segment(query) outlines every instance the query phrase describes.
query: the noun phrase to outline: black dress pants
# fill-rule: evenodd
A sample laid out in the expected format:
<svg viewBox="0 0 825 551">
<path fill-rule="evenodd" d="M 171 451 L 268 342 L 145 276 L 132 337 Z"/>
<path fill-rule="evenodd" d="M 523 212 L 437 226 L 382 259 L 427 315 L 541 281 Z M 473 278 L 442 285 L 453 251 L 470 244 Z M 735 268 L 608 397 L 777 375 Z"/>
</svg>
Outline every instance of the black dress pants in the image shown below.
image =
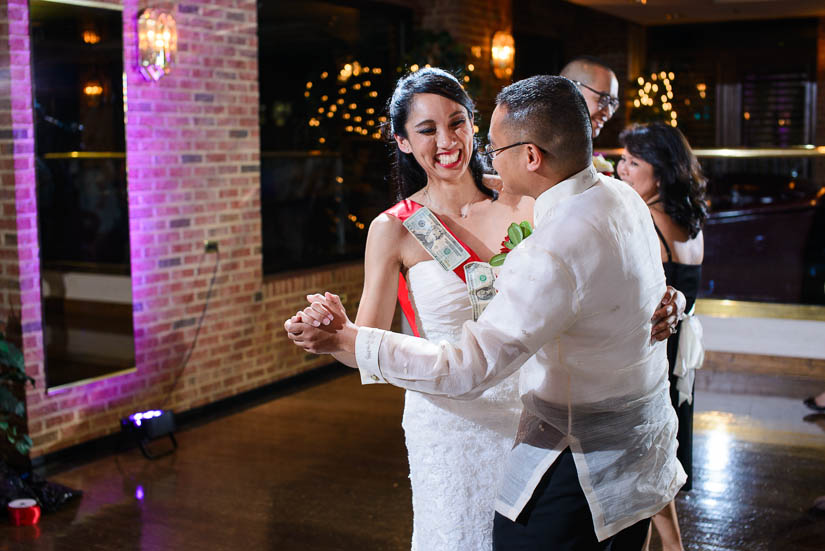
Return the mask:
<svg viewBox="0 0 825 551">
<path fill-rule="evenodd" d="M 597 540 L 589 507 L 579 482 L 572 454 L 568 447 L 544 476 L 516 523 L 495 512 L 493 535 L 493 551 L 640 551 L 644 543 L 651 519 L 644 519 L 602 542 Z"/>
</svg>

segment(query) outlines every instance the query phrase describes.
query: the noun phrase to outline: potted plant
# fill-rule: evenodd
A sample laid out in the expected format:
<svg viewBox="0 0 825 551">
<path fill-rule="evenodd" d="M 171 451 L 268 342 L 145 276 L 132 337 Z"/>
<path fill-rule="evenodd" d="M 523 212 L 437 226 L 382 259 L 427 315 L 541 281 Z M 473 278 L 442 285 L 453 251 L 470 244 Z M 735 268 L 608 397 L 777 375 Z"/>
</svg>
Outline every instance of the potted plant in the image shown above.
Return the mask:
<svg viewBox="0 0 825 551">
<path fill-rule="evenodd" d="M 22 352 L 14 343 L 7 339 L 4 333 L 0 331 L 0 438 L 5 439 L 21 456 L 26 456 L 32 446 L 32 441 L 24 429 L 25 403 L 22 395 L 26 382 L 34 384 L 34 379 L 25 373 L 25 365 Z"/>
</svg>

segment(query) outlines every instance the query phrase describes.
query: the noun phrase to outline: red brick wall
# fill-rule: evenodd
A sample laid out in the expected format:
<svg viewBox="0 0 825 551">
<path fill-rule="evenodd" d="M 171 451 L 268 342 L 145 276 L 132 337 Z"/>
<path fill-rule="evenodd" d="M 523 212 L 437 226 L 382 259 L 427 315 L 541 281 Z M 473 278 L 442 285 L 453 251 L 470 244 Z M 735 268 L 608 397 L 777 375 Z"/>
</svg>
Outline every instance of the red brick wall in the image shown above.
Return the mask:
<svg viewBox="0 0 825 551">
<path fill-rule="evenodd" d="M 5 322 L 10 315 L 18 316 L 22 325 L 23 349 L 28 374 L 39 380 L 42 392 L 43 365 L 39 273 L 39 265 L 33 149 L 32 106 L 28 28 L 28 4 L 26 0 L 7 0 L 0 11 L 0 26 L 3 36 L 0 45 L 0 202 L 3 210 L 0 222 L 0 303 L 0 323 Z"/>
<path fill-rule="evenodd" d="M 20 304 L 19 277 L 19 262 L 17 248 L 18 235 L 15 199 L 15 177 L 13 151 L 14 146 L 11 103 L 11 87 L 9 39 L 9 19 L 5 8 L 0 15 L 0 207 L 1 211 L 0 216 L 0 331 L 5 331 L 5 324 L 11 310 L 19 312 Z"/>
<path fill-rule="evenodd" d="M 346 295 L 352 305 L 359 299 L 363 272 L 359 263 L 263 279 L 261 261 L 256 5 L 255 0 L 221 1 L 191 0 L 182 4 L 151 5 L 174 10 L 179 32 L 179 56 L 173 72 L 156 83 L 146 82 L 135 70 L 135 17 L 147 2 L 124 0 L 124 58 L 128 87 L 127 154 L 137 372 L 47 394 L 45 390 L 42 332 L 40 326 L 39 266 L 37 246 L 27 0 L 10 0 L 0 23 L 9 22 L 9 40 L 0 44 L 0 200 L 3 209 L 0 248 L 2 314 L 9 304 L 22 303 L 27 370 L 38 382 L 27 394 L 29 429 L 35 443 L 33 457 L 118 431 L 120 418 L 135 411 L 160 406 L 170 389 L 195 330 L 204 302 L 215 256 L 202 257 L 203 239 L 219 240 L 221 262 L 213 294 L 197 346 L 166 407 L 182 412 L 327 363 L 329 358 L 306 355 L 283 336 L 282 321 L 304 304 L 305 294 L 330 287 Z"/>
</svg>

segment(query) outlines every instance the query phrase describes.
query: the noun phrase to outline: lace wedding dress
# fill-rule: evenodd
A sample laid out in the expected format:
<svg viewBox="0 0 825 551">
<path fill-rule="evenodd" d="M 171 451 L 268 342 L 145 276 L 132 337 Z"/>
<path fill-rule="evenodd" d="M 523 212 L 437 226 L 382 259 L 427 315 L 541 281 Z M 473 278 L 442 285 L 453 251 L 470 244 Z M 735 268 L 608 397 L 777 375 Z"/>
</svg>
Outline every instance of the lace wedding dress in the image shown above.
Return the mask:
<svg viewBox="0 0 825 551">
<path fill-rule="evenodd" d="M 403 421 L 409 458 L 414 513 L 412 551 L 488 551 L 492 549 L 492 531 L 495 498 L 507 453 L 512 445 L 521 409 L 517 373 L 474 400 L 456 400 L 407 391 Z M 458 340 L 464 322 L 472 319 L 472 312 L 465 284 L 453 273 L 444 271 L 435 260 L 417 263 L 409 269 L 407 279 L 409 291 L 416 314 L 416 323 L 422 337 L 435 342 L 442 340 L 453 342 Z"/>
</svg>

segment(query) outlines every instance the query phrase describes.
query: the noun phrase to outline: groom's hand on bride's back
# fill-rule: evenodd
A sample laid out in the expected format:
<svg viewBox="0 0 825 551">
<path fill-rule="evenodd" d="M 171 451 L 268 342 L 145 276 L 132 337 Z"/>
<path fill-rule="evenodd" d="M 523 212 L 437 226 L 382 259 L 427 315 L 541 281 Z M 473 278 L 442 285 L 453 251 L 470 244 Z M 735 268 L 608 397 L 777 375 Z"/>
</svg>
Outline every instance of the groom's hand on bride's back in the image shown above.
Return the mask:
<svg viewBox="0 0 825 551">
<path fill-rule="evenodd" d="M 661 301 L 651 320 L 653 326 L 651 333 L 651 341 L 663 341 L 670 337 L 676 330 L 678 322 L 682 319 L 686 305 L 686 299 L 684 294 L 671 286 L 668 286 L 666 292 Z"/>
</svg>

